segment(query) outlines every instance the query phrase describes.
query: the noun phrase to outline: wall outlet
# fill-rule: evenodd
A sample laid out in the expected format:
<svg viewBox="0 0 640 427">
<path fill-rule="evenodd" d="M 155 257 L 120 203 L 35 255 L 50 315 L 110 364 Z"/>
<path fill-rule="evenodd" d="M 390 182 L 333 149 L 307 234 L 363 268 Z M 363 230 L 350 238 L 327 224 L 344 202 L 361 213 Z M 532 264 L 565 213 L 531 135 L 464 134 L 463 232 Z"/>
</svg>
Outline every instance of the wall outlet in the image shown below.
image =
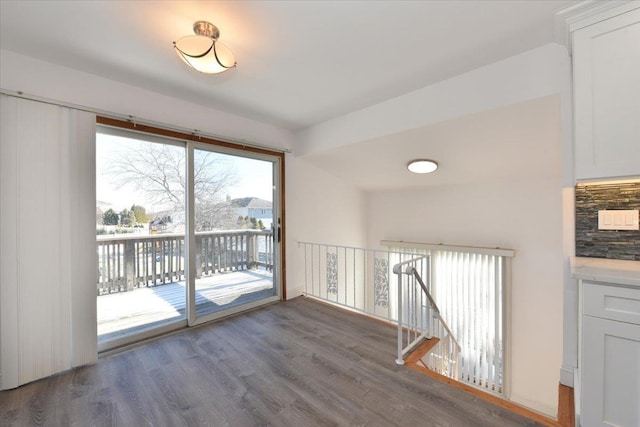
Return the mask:
<svg viewBox="0 0 640 427">
<path fill-rule="evenodd" d="M 640 230 L 640 211 L 636 209 L 637 210 L 598 210 L 598 230 Z"/>
</svg>

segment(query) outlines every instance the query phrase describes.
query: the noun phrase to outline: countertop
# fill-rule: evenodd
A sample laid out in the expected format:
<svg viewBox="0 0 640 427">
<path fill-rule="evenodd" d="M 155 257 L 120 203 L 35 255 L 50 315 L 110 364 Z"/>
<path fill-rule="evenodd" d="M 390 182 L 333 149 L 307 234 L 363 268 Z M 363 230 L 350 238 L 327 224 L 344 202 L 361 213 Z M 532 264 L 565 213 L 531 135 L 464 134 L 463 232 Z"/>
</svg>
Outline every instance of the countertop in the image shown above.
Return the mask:
<svg viewBox="0 0 640 427">
<path fill-rule="evenodd" d="M 572 278 L 632 286 L 640 288 L 640 261 L 636 261 L 614 260 L 598 258 L 578 257 L 572 257 L 570 260 Z"/>
</svg>

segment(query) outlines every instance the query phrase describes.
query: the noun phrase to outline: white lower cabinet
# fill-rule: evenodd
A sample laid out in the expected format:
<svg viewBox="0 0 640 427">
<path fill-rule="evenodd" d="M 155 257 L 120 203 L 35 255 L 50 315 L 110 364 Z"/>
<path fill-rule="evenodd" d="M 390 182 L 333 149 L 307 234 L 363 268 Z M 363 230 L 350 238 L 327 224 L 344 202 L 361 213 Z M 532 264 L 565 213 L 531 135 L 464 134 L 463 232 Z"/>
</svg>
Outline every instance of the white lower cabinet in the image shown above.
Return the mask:
<svg viewBox="0 0 640 427">
<path fill-rule="evenodd" d="M 581 413 L 580 420 L 582 427 L 609 426 L 632 427 L 640 427 L 640 323 L 635 323 L 640 314 L 640 289 L 635 289 L 585 282 L 582 319 Z"/>
</svg>

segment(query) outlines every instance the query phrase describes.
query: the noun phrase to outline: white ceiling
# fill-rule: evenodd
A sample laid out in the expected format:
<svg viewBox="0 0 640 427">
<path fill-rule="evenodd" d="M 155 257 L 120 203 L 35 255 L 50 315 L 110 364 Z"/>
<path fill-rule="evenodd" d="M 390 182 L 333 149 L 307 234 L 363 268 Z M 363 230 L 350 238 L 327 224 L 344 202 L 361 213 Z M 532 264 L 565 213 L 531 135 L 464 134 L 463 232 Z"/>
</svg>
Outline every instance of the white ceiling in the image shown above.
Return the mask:
<svg viewBox="0 0 640 427">
<path fill-rule="evenodd" d="M 321 168 L 366 191 L 381 191 L 415 189 L 433 186 L 512 181 L 531 179 L 559 179 L 561 171 L 561 145 L 560 100 L 558 96 L 549 96 L 493 110 L 470 115 L 368 141 L 357 143 L 310 155 L 306 159 Z M 420 175 L 410 173 L 406 167 L 409 160 L 425 157 L 425 153 L 439 163 L 439 169 L 432 174 Z"/>
<path fill-rule="evenodd" d="M 411 91 L 552 41 L 554 12 L 572 2 L 558 0 L 520 1 L 214 1 L 0 1 L 0 48 L 102 76 L 289 129 L 300 129 Z M 220 75 L 203 75 L 187 68 L 173 52 L 172 41 L 191 33 L 192 23 L 198 20 L 209 20 L 221 28 L 220 40 L 233 50 L 238 62 L 238 68 Z"/>
</svg>

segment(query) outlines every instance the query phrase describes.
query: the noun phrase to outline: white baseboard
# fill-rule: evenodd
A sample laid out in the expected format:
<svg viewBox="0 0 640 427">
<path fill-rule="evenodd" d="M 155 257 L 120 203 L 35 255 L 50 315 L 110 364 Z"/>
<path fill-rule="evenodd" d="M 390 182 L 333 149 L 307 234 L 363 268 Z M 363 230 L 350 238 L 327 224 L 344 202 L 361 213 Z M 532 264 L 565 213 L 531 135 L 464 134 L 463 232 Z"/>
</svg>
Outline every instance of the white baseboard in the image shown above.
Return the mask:
<svg viewBox="0 0 640 427">
<path fill-rule="evenodd" d="M 573 367 L 565 367 L 563 366 L 560 371 L 560 383 L 563 385 L 574 388 L 574 372 L 575 368 Z"/>
<path fill-rule="evenodd" d="M 304 294 L 304 289 L 301 287 L 295 287 L 291 286 L 293 287 L 287 287 L 286 294 L 286 299 L 289 300 L 300 296 Z"/>
<path fill-rule="evenodd" d="M 543 404 L 543 403 L 530 400 L 521 396 L 513 396 L 509 400 L 526 408 L 539 413 L 548 417 L 555 420 L 557 419 L 557 404 L 552 406 Z"/>
</svg>

